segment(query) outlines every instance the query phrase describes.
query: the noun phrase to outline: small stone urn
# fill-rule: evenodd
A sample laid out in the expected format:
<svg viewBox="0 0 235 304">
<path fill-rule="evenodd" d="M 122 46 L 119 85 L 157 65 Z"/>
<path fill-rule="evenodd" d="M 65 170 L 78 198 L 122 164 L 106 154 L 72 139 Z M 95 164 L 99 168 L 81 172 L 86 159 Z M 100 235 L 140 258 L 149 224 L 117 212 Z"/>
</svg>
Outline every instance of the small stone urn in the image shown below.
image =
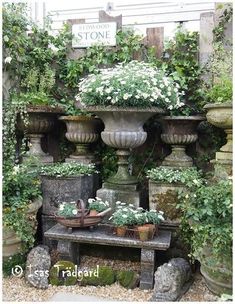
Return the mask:
<svg viewBox="0 0 235 304">
<path fill-rule="evenodd" d="M 191 157 L 186 154 L 185 150 L 187 145 L 196 142 L 198 136 L 196 131 L 199 123 L 205 119 L 203 116 L 166 116 L 161 118 L 161 122 L 163 131 L 161 135 L 161 138 L 164 143 L 171 145 L 172 150 L 171 154 L 166 157 L 165 158 L 161 166 L 180 167 L 189 167 L 193 166 L 193 161 Z"/>
<path fill-rule="evenodd" d="M 228 174 L 231 174 L 232 166 L 232 160 L 233 154 L 232 145 L 233 147 L 232 138 L 232 128 L 233 118 L 232 107 L 232 103 L 216 103 L 214 104 L 208 104 L 203 107 L 207 110 L 207 112 L 206 117 L 208 122 L 217 127 L 224 129 L 224 130 L 227 135 L 227 142 L 224 146 L 223 145 L 217 153 L 216 151 L 216 159 L 213 161 L 225 167 L 228 172 Z"/>
<path fill-rule="evenodd" d="M 66 158 L 66 162 L 72 162 L 76 161 L 82 163 L 89 163 L 94 162 L 95 158 L 91 151 L 89 149 L 89 145 L 97 141 L 100 135 L 101 128 L 103 123 L 98 118 L 86 116 L 63 116 L 58 118 L 66 123 L 67 131 L 65 135 L 68 140 L 72 142 L 76 145 L 76 149 L 74 153 L 69 156 L 69 158 Z"/>
<path fill-rule="evenodd" d="M 27 121 L 23 121 L 19 116 L 17 122 L 17 127 L 19 131 L 23 132 L 25 136 L 29 138 L 29 150 L 27 153 L 28 156 L 35 156 L 39 158 L 42 163 L 53 163 L 53 157 L 43 151 L 41 147 L 41 139 L 52 130 L 55 126 L 58 115 L 63 114 L 63 109 L 58 107 L 40 106 L 29 106 L 27 109 L 28 116 Z"/>
</svg>

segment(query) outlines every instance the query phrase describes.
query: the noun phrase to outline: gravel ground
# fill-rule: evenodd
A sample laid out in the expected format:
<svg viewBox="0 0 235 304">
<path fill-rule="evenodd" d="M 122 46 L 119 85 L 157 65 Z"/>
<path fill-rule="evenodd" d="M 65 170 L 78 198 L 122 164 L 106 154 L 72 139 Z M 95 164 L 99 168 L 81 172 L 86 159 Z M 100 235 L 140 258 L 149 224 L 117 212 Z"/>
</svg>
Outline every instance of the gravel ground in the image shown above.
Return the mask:
<svg viewBox="0 0 235 304">
<path fill-rule="evenodd" d="M 149 301 L 152 295 L 152 291 L 142 290 L 138 288 L 132 290 L 128 290 L 122 287 L 118 283 L 105 287 L 100 287 L 88 286 L 84 287 L 80 286 L 49 286 L 49 288 L 45 290 L 36 289 L 25 282 L 24 278 L 9 277 L 7 278 L 3 278 L 3 301 L 19 302 L 28 301 L 32 302 L 41 301 L 48 301 L 56 292 L 70 292 L 75 294 L 90 295 L 102 297 L 115 300 L 128 301 L 138 301 L 140 302 Z M 201 302 L 218 301 L 218 298 L 211 293 L 207 288 L 202 277 L 199 273 L 195 275 L 195 280 L 188 292 L 182 297 L 181 301 L 195 302 L 196 301 Z M 110 260 L 104 260 L 100 258 L 83 257 L 81 261 L 81 266 L 88 266 L 90 267 L 98 265 L 106 265 L 111 266 L 115 269 L 131 269 L 136 271 L 140 271 L 140 263 L 127 262 Z"/>
</svg>

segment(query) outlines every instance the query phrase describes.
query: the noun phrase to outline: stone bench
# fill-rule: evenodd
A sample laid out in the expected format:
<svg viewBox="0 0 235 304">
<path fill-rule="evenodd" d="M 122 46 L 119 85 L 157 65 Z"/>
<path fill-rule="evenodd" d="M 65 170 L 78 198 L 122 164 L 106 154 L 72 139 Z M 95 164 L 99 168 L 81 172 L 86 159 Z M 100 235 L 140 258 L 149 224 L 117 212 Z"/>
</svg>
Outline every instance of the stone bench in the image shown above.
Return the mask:
<svg viewBox="0 0 235 304">
<path fill-rule="evenodd" d="M 153 287 L 155 264 L 155 250 L 166 251 L 170 246 L 171 236 L 171 232 L 166 230 L 160 230 L 158 236 L 155 236 L 151 241 L 141 241 L 137 239 L 116 236 L 107 234 L 101 226 L 92 231 L 88 229 L 75 229 L 71 232 L 65 227 L 59 224 L 57 224 L 44 233 L 44 237 L 53 240 L 58 240 L 57 250 L 58 250 L 61 259 L 70 260 L 79 266 L 79 247 L 76 243 L 96 244 L 110 246 L 141 248 L 141 266 L 140 289 L 152 289 Z"/>
</svg>

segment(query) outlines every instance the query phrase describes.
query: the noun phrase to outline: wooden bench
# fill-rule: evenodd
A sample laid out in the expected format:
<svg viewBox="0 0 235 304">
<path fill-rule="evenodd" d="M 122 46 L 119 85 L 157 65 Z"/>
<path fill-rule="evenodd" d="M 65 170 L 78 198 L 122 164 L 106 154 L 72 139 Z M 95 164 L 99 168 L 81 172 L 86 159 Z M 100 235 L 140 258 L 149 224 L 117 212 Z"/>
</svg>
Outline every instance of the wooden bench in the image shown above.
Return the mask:
<svg viewBox="0 0 235 304">
<path fill-rule="evenodd" d="M 67 228 L 59 224 L 57 224 L 43 234 L 44 236 L 52 240 L 58 240 L 57 249 L 60 255 L 60 258 L 72 261 L 77 265 L 79 265 L 79 246 L 75 243 L 83 243 L 104 245 L 109 246 L 132 247 L 141 249 L 141 266 L 140 289 L 152 289 L 153 287 L 155 266 L 155 251 L 157 250 L 166 251 L 170 246 L 171 236 L 171 232 L 166 230 L 160 230 L 158 236 L 149 241 L 141 241 L 137 239 L 122 237 L 118 237 L 115 235 L 110 235 L 106 233 L 102 227 L 97 227 L 94 231 L 90 231 L 87 229 L 79 229 L 69 232 Z"/>
</svg>

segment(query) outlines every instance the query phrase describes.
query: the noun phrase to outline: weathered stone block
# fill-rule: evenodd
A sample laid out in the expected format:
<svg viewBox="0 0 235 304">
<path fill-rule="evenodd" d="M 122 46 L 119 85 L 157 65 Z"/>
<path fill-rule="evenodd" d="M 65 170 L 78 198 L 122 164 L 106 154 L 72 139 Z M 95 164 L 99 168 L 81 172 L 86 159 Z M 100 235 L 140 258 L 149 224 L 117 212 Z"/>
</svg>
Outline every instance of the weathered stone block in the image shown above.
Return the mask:
<svg viewBox="0 0 235 304">
<path fill-rule="evenodd" d="M 43 203 L 43 207 L 42 211 L 44 215 L 54 215 L 57 210 L 60 203 L 64 201 L 67 202 L 76 200 L 81 199 L 86 203 L 89 197 L 94 197 L 97 189 L 98 184 L 97 180 L 98 178 L 98 174 L 94 174 L 90 176 L 84 175 L 85 176 L 69 177 L 63 177 L 57 178 L 46 176 L 41 176 L 42 183 Z"/>
<path fill-rule="evenodd" d="M 172 223 L 179 224 L 180 220 L 180 212 L 177 208 L 176 210 L 176 206 L 178 203 L 178 198 L 177 198 L 179 190 L 183 190 L 185 188 L 182 184 L 158 183 L 150 180 L 149 183 L 149 205 L 150 209 L 158 210 L 159 211 L 160 210 L 164 212 L 164 216 L 166 220 L 166 223 Z"/>
</svg>

